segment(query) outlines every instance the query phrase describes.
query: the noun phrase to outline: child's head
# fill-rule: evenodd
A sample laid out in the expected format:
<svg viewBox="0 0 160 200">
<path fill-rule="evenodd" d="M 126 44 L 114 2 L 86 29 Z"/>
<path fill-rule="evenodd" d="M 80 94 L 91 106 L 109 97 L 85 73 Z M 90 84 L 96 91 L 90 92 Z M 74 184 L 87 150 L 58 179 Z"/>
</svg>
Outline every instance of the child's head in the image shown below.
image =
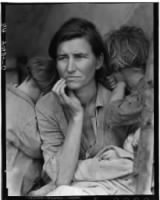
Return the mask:
<svg viewBox="0 0 160 200">
<path fill-rule="evenodd" d="M 123 68 L 137 68 L 141 69 L 145 71 L 145 68 L 149 51 L 149 41 L 145 35 L 142 29 L 134 26 L 123 26 L 119 28 L 121 29 L 115 30 L 107 34 L 105 38 L 105 45 L 109 54 L 109 67 L 111 72 L 115 72 L 118 71 Z"/>
<path fill-rule="evenodd" d="M 50 91 L 54 84 L 57 80 L 57 74 L 55 70 L 55 64 L 54 60 L 50 59 L 51 58 L 41 57 L 33 57 L 28 61 L 27 68 L 27 72 L 28 74 L 26 79 L 27 81 L 32 80 L 33 80 L 33 84 L 32 85 L 33 87 L 37 87 L 44 93 Z"/>
</svg>

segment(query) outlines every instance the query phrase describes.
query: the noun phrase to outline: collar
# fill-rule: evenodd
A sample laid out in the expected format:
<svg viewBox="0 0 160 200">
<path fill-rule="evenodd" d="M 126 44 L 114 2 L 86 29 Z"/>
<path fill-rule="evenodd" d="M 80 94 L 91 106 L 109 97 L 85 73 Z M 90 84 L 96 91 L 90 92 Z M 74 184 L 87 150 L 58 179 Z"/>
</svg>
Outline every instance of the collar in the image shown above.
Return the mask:
<svg viewBox="0 0 160 200">
<path fill-rule="evenodd" d="M 96 104 L 96 108 L 103 107 L 104 107 L 106 103 L 107 97 L 109 97 L 111 92 L 106 88 L 99 83 L 97 85 L 97 91 Z"/>
</svg>

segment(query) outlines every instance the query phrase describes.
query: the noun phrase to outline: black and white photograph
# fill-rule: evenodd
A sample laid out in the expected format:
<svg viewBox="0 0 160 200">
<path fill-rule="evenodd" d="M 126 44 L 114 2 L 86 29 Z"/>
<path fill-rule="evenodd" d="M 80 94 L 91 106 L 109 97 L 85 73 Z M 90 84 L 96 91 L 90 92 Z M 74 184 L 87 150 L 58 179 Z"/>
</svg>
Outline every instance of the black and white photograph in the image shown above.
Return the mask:
<svg viewBox="0 0 160 200">
<path fill-rule="evenodd" d="M 65 196 L 82 198 L 86 196 L 107 198 L 117 196 L 117 200 L 121 197 L 131 198 L 135 196 L 147 197 L 145 200 L 158 199 L 159 185 L 158 162 L 159 164 L 158 116 L 158 3 L 148 2 L 118 2 L 112 3 L 98 2 L 24 3 L 2 3 L 1 51 L 2 71 L 2 193 L 3 199 L 9 200 L 21 196 L 30 199 L 48 197 L 54 198 L 59 197 L 63 199 Z"/>
</svg>

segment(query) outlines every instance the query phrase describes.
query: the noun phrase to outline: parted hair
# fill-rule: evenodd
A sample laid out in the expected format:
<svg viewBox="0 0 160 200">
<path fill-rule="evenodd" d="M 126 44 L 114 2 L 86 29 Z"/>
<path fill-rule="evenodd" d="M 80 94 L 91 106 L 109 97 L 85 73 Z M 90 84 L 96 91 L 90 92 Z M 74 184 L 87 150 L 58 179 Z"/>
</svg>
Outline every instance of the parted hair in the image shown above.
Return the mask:
<svg viewBox="0 0 160 200">
<path fill-rule="evenodd" d="M 145 68 L 149 52 L 149 41 L 146 36 L 144 32 L 141 28 L 134 26 L 123 26 L 116 30 L 112 31 L 105 35 L 104 43 L 109 55 L 109 67 L 110 71 L 115 70 L 126 67 L 133 67 L 140 68 L 144 70 L 145 70 Z"/>
<path fill-rule="evenodd" d="M 57 51 L 58 47 L 62 42 L 78 38 L 84 38 L 88 41 L 91 46 L 93 53 L 97 58 L 101 56 L 102 54 L 104 57 L 104 66 L 98 70 L 96 72 L 96 77 L 100 76 L 105 73 L 106 69 L 106 67 L 108 59 L 108 55 L 105 48 L 102 37 L 93 23 L 85 19 L 81 18 L 71 18 L 63 24 L 60 28 L 55 34 L 51 40 L 50 45 L 48 50 L 50 57 L 51 57 L 56 60 L 57 55 Z"/>
<path fill-rule="evenodd" d="M 54 84 L 57 80 L 57 73 L 55 69 L 55 64 L 54 60 L 49 58 L 43 57 L 34 57 L 30 59 L 29 60 L 27 64 L 27 79 L 33 79 L 35 83 L 40 89 L 43 93 L 48 93 L 46 92 L 50 91 Z"/>
</svg>

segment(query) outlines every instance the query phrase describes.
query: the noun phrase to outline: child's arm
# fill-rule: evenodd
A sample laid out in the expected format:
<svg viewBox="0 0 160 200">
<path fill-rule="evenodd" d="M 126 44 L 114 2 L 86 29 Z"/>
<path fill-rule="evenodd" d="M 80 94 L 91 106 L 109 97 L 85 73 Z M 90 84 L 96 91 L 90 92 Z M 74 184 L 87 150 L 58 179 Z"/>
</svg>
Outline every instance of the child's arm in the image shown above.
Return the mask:
<svg viewBox="0 0 160 200">
<path fill-rule="evenodd" d="M 134 125 L 140 122 L 141 113 L 143 108 L 142 100 L 143 102 L 142 96 L 138 93 L 134 93 L 127 96 L 124 96 L 124 94 L 122 88 L 122 84 L 121 87 L 121 91 L 118 92 L 112 91 L 116 93 L 112 95 L 108 107 L 106 115 L 106 122 L 112 126 Z M 115 90 L 116 90 L 119 88 L 117 87 Z"/>
<path fill-rule="evenodd" d="M 106 122 L 112 126 L 135 125 L 140 121 L 140 115 L 142 111 L 142 101 L 141 94 L 137 93 L 131 94 L 127 96 L 125 96 L 125 88 L 126 84 L 124 78 L 121 73 L 117 73 L 114 73 L 106 78 L 108 86 L 112 89 L 112 96 L 111 96 L 109 105 L 107 110 L 106 117 Z"/>
<path fill-rule="evenodd" d="M 121 81 L 122 82 L 118 82 L 115 88 L 112 92 L 112 97 L 111 95 L 110 103 L 118 100 L 122 100 L 124 98 L 125 94 L 125 86 L 126 86 L 125 82 Z"/>
</svg>

